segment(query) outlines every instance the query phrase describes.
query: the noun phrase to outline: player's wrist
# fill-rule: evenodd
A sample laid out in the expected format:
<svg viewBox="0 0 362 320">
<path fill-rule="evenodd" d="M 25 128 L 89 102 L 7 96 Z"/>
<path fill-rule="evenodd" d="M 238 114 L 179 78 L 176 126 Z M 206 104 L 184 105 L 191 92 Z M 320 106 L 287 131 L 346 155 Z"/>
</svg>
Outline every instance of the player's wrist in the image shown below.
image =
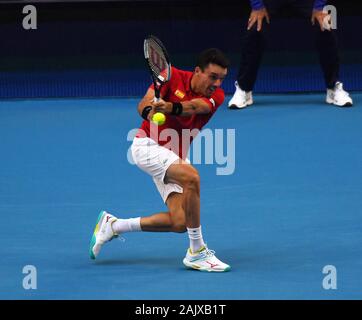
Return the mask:
<svg viewBox="0 0 362 320">
<path fill-rule="evenodd" d="M 172 109 L 173 103 L 168 101 L 164 101 L 163 108 L 161 110 L 157 110 L 160 111 L 165 114 L 170 114 L 172 113 Z"/>
<path fill-rule="evenodd" d="M 149 115 L 153 108 L 152 106 L 145 106 L 142 111 L 142 114 L 141 115 L 143 119 L 148 120 L 149 120 Z"/>
</svg>

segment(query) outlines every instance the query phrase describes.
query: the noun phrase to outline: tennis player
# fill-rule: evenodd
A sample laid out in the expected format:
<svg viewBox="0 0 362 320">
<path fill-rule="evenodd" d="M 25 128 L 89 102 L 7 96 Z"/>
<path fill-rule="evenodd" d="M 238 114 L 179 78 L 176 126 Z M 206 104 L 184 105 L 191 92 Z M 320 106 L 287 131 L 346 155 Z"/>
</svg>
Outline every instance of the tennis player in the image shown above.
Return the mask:
<svg viewBox="0 0 362 320">
<path fill-rule="evenodd" d="M 162 212 L 143 217 L 124 219 L 119 219 L 104 210 L 99 215 L 91 242 L 90 249 L 90 257 L 95 259 L 104 243 L 123 233 L 140 231 L 188 233 L 190 244 L 183 262 L 186 267 L 202 271 L 223 272 L 230 270 L 230 266 L 217 258 L 214 251 L 209 249 L 203 239 L 200 221 L 200 178 L 198 172 L 190 163 L 186 157 L 188 149 L 193 139 L 190 135 L 185 140 L 182 130 L 200 130 L 212 117 L 224 100 L 224 92 L 220 87 L 227 74 L 228 60 L 220 50 L 213 48 L 204 51 L 200 54 L 194 72 L 180 70 L 173 67 L 170 81 L 162 87 L 159 102 L 153 102 L 154 94 L 154 85 L 150 86 L 145 95 L 138 105 L 138 112 L 144 119 L 131 147 L 132 155 L 137 166 L 151 176 L 163 200 L 168 208 L 168 212 Z M 150 120 L 155 112 L 163 112 L 166 116 L 166 122 L 162 125 L 157 127 Z M 177 135 L 177 139 L 175 144 L 175 131 Z"/>
</svg>

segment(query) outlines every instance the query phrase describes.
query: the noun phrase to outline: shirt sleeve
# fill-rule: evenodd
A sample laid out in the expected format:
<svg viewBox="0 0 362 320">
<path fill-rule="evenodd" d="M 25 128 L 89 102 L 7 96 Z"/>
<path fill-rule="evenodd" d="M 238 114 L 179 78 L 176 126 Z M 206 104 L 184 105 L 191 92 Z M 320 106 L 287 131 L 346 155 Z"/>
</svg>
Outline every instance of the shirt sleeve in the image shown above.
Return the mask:
<svg viewBox="0 0 362 320">
<path fill-rule="evenodd" d="M 210 107 L 212 113 L 214 113 L 221 104 L 223 103 L 225 95 L 223 90 L 219 88 L 218 87 L 210 98 L 205 98 L 207 97 L 201 98 L 206 102 L 207 102 Z"/>
<path fill-rule="evenodd" d="M 253 10 L 259 10 L 265 7 L 264 6 L 264 5 L 262 0 L 250 0 L 250 4 Z"/>
<path fill-rule="evenodd" d="M 325 6 L 327 1 L 325 0 L 315 0 L 314 5 L 314 9 L 317 10 L 323 10 L 324 6 Z"/>
</svg>

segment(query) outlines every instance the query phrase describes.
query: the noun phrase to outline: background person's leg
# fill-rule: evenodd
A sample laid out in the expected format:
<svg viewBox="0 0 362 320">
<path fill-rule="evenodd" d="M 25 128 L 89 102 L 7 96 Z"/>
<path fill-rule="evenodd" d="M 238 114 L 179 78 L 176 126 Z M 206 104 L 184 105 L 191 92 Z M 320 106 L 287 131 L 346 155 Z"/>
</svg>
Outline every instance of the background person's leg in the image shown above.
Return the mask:
<svg viewBox="0 0 362 320">
<path fill-rule="evenodd" d="M 319 25 L 314 27 L 319 29 L 316 32 L 316 44 L 319 56 L 320 64 L 323 72 L 325 83 L 327 88 L 332 89 L 335 85 L 339 78 L 339 73 L 340 61 L 337 44 L 337 38 L 336 34 L 334 30 L 330 31 L 326 31 L 322 32 L 319 28 Z"/>
<path fill-rule="evenodd" d="M 337 38 L 336 31 L 332 29 L 333 30 L 327 31 L 329 30 L 322 31 L 318 22 L 316 20 L 313 28 L 315 33 L 315 42 L 319 57 L 319 61 L 321 66 L 324 77 L 326 88 L 332 89 L 335 85 L 339 78 L 339 71 L 340 61 L 337 43 Z M 312 0 L 299 1 L 297 0 L 289 0 L 290 3 L 294 10 L 298 15 L 307 19 L 310 21 L 312 16 L 314 1 Z"/>
<path fill-rule="evenodd" d="M 257 78 L 257 75 L 262 58 L 265 48 L 265 22 L 263 28 L 259 33 L 255 24 L 250 30 L 245 31 L 242 37 L 242 44 L 240 65 L 238 73 L 237 80 L 239 86 L 242 90 L 247 92 L 252 91 Z"/>
<path fill-rule="evenodd" d="M 261 31 L 257 31 L 257 27 L 256 23 L 250 30 L 247 30 L 247 26 L 243 27 L 243 32 L 241 40 L 241 53 L 240 64 L 237 79 L 239 87 L 244 91 L 248 92 L 253 90 L 257 77 L 257 75 L 266 45 L 266 34 L 269 27 L 268 23 L 264 19 Z M 270 18 L 276 15 L 279 9 L 283 4 L 283 0 L 265 0 L 264 4 Z"/>
</svg>

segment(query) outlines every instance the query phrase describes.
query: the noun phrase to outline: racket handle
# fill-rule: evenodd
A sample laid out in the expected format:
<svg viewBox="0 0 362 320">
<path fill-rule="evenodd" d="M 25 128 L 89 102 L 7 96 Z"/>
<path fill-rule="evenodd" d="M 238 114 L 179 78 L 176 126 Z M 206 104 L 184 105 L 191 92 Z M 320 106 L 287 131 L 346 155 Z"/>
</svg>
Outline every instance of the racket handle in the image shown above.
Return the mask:
<svg viewBox="0 0 362 320">
<path fill-rule="evenodd" d="M 158 102 L 160 99 L 160 91 L 159 90 L 155 90 L 155 96 L 153 100 L 153 102 Z"/>
<path fill-rule="evenodd" d="M 160 90 L 161 89 L 157 88 L 155 90 L 155 96 L 153 101 L 156 102 L 158 102 L 160 98 Z"/>
</svg>

